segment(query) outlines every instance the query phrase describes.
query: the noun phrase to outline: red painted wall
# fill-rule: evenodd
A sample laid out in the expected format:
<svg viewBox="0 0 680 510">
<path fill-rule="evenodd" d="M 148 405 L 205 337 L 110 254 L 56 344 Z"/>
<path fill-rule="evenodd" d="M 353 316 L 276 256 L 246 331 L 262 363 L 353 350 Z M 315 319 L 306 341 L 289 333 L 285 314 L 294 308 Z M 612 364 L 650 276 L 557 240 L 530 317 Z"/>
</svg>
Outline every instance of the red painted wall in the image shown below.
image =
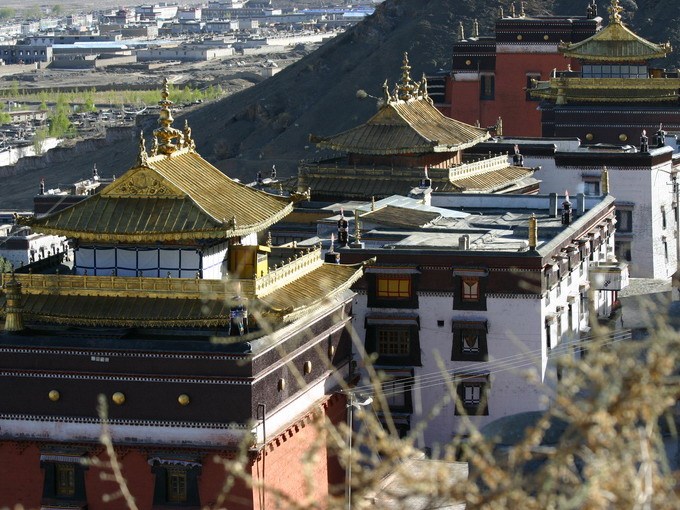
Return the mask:
<svg viewBox="0 0 680 510">
<path fill-rule="evenodd" d="M 540 73 L 542 81 L 548 79 L 554 69 L 565 70 L 570 62 L 574 71 L 578 70 L 578 63 L 555 53 L 500 53 L 496 56 L 495 79 L 495 92 L 493 100 L 480 100 L 480 81 L 457 81 L 453 78 L 447 78 L 446 89 L 446 100 L 451 106 L 449 111 L 442 111 L 446 115 L 473 125 L 479 120 L 482 127 L 494 126 L 499 116 L 503 119 L 503 136 L 520 136 L 541 137 L 541 112 L 537 110 L 540 101 L 527 101 L 525 93 L 527 73 Z"/>
<path fill-rule="evenodd" d="M 219 501 L 225 487 L 230 488 L 221 506 L 234 510 L 286 509 L 290 507 L 283 498 L 277 503 L 276 492 L 297 502 L 309 501 L 324 506 L 329 496 L 329 484 L 336 485 L 339 497 L 343 494 L 344 471 L 335 457 L 326 447 L 325 424 L 329 421 L 336 425 L 345 421 L 345 398 L 334 396 L 322 405 L 314 407 L 319 412 L 299 419 L 285 431 L 272 438 L 268 444 L 266 458 L 258 457 L 246 462 L 244 469 L 253 476 L 256 484 L 264 478 L 267 489 L 265 494 L 264 505 L 260 504 L 262 492 L 239 479 L 225 485 L 228 475 L 224 463 L 215 461 L 215 454 L 205 454 L 202 459 L 201 473 L 198 480 L 201 505 L 210 507 Z M 38 444 L 31 442 L 0 442 L 0 507 L 13 507 L 18 504 L 28 509 L 40 509 L 45 475 L 40 467 L 40 452 Z M 149 452 L 146 448 L 116 448 L 119 460 L 123 467 L 123 474 L 139 510 L 152 510 L 155 477 L 148 462 Z M 128 510 L 122 497 L 105 503 L 103 495 L 117 493 L 118 487 L 114 482 L 100 479 L 102 472 L 110 473 L 110 469 L 91 466 L 84 473 L 89 510 Z M 101 446 L 96 446 L 97 458 L 104 462 L 108 461 Z"/>
<path fill-rule="evenodd" d="M 44 474 L 40 467 L 40 454 L 39 449 L 36 445 L 29 443 L 1 442 L 0 447 L 0 507 L 13 507 L 19 504 L 28 509 L 40 509 Z"/>
</svg>

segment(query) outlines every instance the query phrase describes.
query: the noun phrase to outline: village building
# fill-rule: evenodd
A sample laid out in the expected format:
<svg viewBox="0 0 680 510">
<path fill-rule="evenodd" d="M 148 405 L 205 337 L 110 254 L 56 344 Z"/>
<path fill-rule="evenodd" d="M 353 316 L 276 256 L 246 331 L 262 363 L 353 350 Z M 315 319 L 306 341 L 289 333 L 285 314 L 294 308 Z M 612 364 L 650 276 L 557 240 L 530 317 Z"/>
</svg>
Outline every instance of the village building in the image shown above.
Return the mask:
<svg viewBox="0 0 680 510">
<path fill-rule="evenodd" d="M 22 222 L 38 233 L 66 238 L 70 246 L 60 265 L 38 271 L 31 264 L 2 275 L 0 352 L 2 357 L 0 409 L 0 507 L 128 509 L 122 497 L 106 503 L 106 495 L 118 493 L 102 436 L 102 419 L 96 408 L 105 404 L 108 433 L 137 508 L 213 507 L 227 490 L 223 504 L 235 509 L 271 508 L 272 492 L 295 499 L 325 500 L 334 484 L 343 483 L 343 473 L 325 442 L 321 424 L 345 421 L 345 400 L 337 391 L 351 376 L 351 286 L 362 274 L 361 266 L 322 262 L 320 248 L 276 247 L 267 242 L 267 229 L 292 211 L 292 198 L 264 193 L 231 180 L 197 154 L 190 127 L 175 129 L 165 80 L 159 122 L 149 151 L 141 138 L 137 163 L 122 176 L 71 206 Z M 253 478 L 252 485 L 237 477 L 231 485 L 225 463 L 241 451 L 244 474 Z"/>
<path fill-rule="evenodd" d="M 431 206 L 420 200 L 397 196 L 356 205 L 352 215 L 337 214 L 320 223 L 319 238 L 337 237 L 332 250 L 344 264 L 375 258 L 355 287 L 353 324 L 361 340 L 355 355 L 364 368 L 364 359 L 372 358 L 375 371 L 383 373 L 382 388 L 389 411 L 382 407 L 376 408 L 385 424 L 403 434 L 416 434 L 416 445 L 434 451 L 466 431 L 464 413 L 476 427 L 519 412 L 547 410 L 560 377 L 560 357 L 577 355 L 590 339 L 591 320 L 607 321 L 618 306 L 617 292 L 628 284 L 626 264 L 614 262 L 615 202 L 613 196 L 516 195 L 433 193 Z M 368 370 L 354 391 L 373 393 Z"/>
</svg>

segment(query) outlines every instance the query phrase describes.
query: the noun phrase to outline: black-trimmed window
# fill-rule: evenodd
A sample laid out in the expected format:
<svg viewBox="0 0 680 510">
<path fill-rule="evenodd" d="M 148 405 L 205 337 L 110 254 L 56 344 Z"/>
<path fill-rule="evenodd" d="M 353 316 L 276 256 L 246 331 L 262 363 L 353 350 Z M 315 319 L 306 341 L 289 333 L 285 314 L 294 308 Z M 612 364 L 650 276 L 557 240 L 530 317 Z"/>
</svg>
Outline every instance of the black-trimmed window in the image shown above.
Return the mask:
<svg viewBox="0 0 680 510">
<path fill-rule="evenodd" d="M 587 196 L 597 196 L 601 195 L 600 180 L 599 179 L 595 180 L 588 180 L 584 181 L 584 194 Z"/>
<path fill-rule="evenodd" d="M 465 375 L 461 375 L 457 377 L 456 385 L 458 401 L 456 404 L 456 415 L 464 414 L 471 415 L 489 415 L 488 399 L 489 389 L 489 380 L 488 375 L 475 375 L 471 376 Z"/>
<path fill-rule="evenodd" d="M 476 322 L 464 321 L 454 321 L 452 330 L 453 332 L 453 343 L 451 361 L 487 361 L 488 357 L 487 336 L 487 326 L 485 321 Z"/>
<path fill-rule="evenodd" d="M 454 309 L 475 310 L 486 310 L 486 298 L 485 294 L 487 277 L 481 276 L 456 275 L 454 278 Z"/>
<path fill-rule="evenodd" d="M 154 497 L 153 502 L 154 505 L 172 505 L 180 507 L 185 507 L 200 508 L 200 500 L 198 488 L 198 478 L 201 468 L 195 465 L 183 465 L 161 464 L 156 463 L 151 470 L 155 475 Z"/>
<path fill-rule="evenodd" d="M 166 471 L 167 483 L 166 487 L 167 493 L 167 501 L 170 503 L 186 503 L 188 495 L 187 490 L 187 470 L 182 468 L 168 468 Z"/>
<path fill-rule="evenodd" d="M 56 463 L 54 467 L 55 471 L 55 495 L 58 497 L 74 497 L 76 487 L 75 480 L 75 464 L 71 463 Z"/>
<path fill-rule="evenodd" d="M 620 261 L 625 261 L 629 262 L 632 260 L 631 251 L 631 241 L 620 241 L 616 240 L 615 243 L 615 252 L 616 258 Z"/>
<path fill-rule="evenodd" d="M 372 307 L 399 308 L 410 308 L 414 309 L 418 308 L 418 298 L 416 290 L 417 282 L 417 274 L 366 274 L 365 276 L 367 283 L 367 306 Z"/>
<path fill-rule="evenodd" d="M 376 275 L 376 296 L 380 299 L 408 299 L 412 297 L 412 280 L 410 275 Z"/>
<path fill-rule="evenodd" d="M 377 330 L 377 351 L 380 356 L 407 356 L 410 352 L 410 332 L 408 328 L 381 328 Z"/>
<path fill-rule="evenodd" d="M 379 319 L 378 323 L 372 323 L 372 319 L 367 317 L 365 349 L 368 354 L 377 354 L 376 364 L 383 365 L 402 365 L 421 366 L 421 361 L 419 335 L 419 327 L 416 321 L 409 321 L 411 324 L 391 324 Z"/>
<path fill-rule="evenodd" d="M 633 231 L 633 210 L 630 208 L 619 208 L 620 206 L 615 210 L 616 224 L 616 228 L 617 232 L 624 233 L 624 232 L 628 233 Z"/>
<path fill-rule="evenodd" d="M 413 376 L 390 376 L 389 371 L 386 375 L 390 378 L 382 384 L 382 391 L 386 402 L 391 412 L 396 413 L 413 413 L 412 396 Z"/>
<path fill-rule="evenodd" d="M 480 77 L 480 99 L 485 100 L 493 100 L 495 97 L 495 76 L 492 74 L 482 74 Z"/>
<path fill-rule="evenodd" d="M 84 474 L 86 466 L 78 462 L 54 461 L 49 460 L 40 462 L 44 472 L 44 476 L 42 502 L 44 505 L 57 504 L 61 502 L 76 503 L 81 503 L 86 501 L 85 481 Z"/>
</svg>

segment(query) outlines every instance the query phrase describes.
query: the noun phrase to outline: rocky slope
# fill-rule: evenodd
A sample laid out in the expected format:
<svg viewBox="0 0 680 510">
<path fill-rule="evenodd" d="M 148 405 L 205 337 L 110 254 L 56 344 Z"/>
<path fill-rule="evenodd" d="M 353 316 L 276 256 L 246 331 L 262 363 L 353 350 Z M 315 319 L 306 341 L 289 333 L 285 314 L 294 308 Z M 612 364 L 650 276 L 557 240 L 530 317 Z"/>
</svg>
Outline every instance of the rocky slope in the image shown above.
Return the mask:
<svg viewBox="0 0 680 510">
<path fill-rule="evenodd" d="M 356 91 L 361 88 L 376 96 L 380 95 L 382 83 L 386 78 L 393 82 L 398 79 L 403 51 L 409 53 L 414 78 L 418 78 L 423 72 L 449 68 L 450 48 L 456 36 L 459 21 L 469 28 L 474 18 L 479 19 L 483 34 L 489 32 L 498 13 L 498 0 L 388 0 L 379 6 L 374 15 L 262 83 L 187 115 L 201 154 L 229 175 L 251 181 L 259 169 L 265 172 L 275 163 L 281 174 L 293 174 L 298 160 L 318 158 L 315 147 L 307 141 L 310 134 L 328 135 L 345 130 L 368 118 L 375 110 L 375 100 L 357 100 Z M 0 189 L 0 209 L 19 206 L 30 207 L 30 198 L 41 176 L 45 176 L 49 186 L 87 176 L 95 162 L 103 175 L 120 174 L 135 161 L 136 139 L 132 137 L 91 153 L 77 154 L 68 162 L 55 162 L 49 169 L 29 172 L 14 178 L 4 178 L 5 184 Z M 669 21 L 680 20 L 680 2 L 668 0 L 622 0 L 628 21 L 640 34 L 655 41 L 669 40 L 680 48 L 680 24 Z M 525 2 L 527 15 L 536 15 L 550 13 L 584 14 L 588 0 L 535 0 Z M 607 19 L 609 0 L 600 0 L 600 15 Z M 20 186 L 31 187 L 24 193 L 18 193 Z M 508 13 L 510 1 L 501 1 Z"/>
</svg>

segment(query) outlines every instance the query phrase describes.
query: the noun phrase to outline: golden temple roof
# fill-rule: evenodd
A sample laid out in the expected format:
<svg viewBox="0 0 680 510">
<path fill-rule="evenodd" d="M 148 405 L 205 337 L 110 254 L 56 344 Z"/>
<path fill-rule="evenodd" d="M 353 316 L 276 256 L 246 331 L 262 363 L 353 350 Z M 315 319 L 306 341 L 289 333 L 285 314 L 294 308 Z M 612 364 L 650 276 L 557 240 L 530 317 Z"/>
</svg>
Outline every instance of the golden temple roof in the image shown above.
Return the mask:
<svg viewBox="0 0 680 510">
<path fill-rule="evenodd" d="M 170 127 L 169 102 L 165 93 L 162 100 L 161 127 L 154 132 L 154 146 L 148 155 L 142 137 L 137 164 L 99 193 L 63 210 L 39 219 L 32 219 L 25 221 L 36 231 L 91 241 L 118 242 L 149 242 L 236 237 L 260 231 L 283 218 L 292 210 L 292 200 L 259 191 L 232 180 L 196 153 L 189 126 L 180 131 Z"/>
<path fill-rule="evenodd" d="M 378 112 L 364 124 L 331 137 L 322 137 L 312 136 L 311 140 L 321 147 L 350 153 L 383 155 L 457 151 L 472 146 L 491 137 L 487 131 L 444 116 L 433 104 L 427 94 L 425 77 L 421 82 L 413 82 L 410 76 L 407 56 L 405 53 L 401 83 L 397 84 L 394 94 L 389 92 L 387 82 L 385 82 L 383 102 Z"/>
<path fill-rule="evenodd" d="M 594 62 L 638 62 L 665 57 L 671 50 L 670 43 L 660 44 L 653 43 L 639 36 L 623 25 L 620 14 L 622 9 L 617 0 L 613 0 L 610 9 L 610 23 L 604 28 L 589 38 L 577 43 L 567 44 L 560 44 L 559 49 L 564 56 Z"/>
<path fill-rule="evenodd" d="M 204 280 L 168 278 L 92 277 L 65 275 L 43 275 L 17 274 L 16 278 L 22 283 L 22 308 L 25 322 L 97 327 L 216 327 L 228 324 L 236 286 L 241 289 L 242 302 L 250 309 L 257 309 L 259 313 L 278 318 L 268 325 L 273 327 L 281 321 L 293 320 L 344 291 L 362 276 L 362 268 L 356 265 L 322 264 L 309 271 L 301 270 L 297 278 L 279 285 L 263 297 L 254 291 L 253 281 L 227 280 Z M 6 294 L 0 291 L 0 316 L 6 315 Z M 3 275 L 2 280 L 8 279 L 10 275 Z"/>
</svg>

